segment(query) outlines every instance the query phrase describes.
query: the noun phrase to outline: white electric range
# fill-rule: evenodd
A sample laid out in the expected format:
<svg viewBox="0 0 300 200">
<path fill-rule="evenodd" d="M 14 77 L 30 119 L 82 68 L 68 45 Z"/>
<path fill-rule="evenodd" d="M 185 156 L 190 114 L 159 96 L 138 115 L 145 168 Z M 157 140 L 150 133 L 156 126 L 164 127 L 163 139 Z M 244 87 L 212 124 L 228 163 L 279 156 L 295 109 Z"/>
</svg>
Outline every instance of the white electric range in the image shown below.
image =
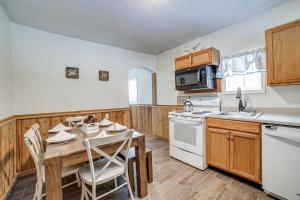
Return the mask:
<svg viewBox="0 0 300 200">
<path fill-rule="evenodd" d="M 204 116 L 210 113 L 215 113 L 219 112 L 221 107 L 221 103 L 219 98 L 209 97 L 199 97 L 187 99 L 192 103 L 192 111 L 190 112 L 176 111 L 178 112 L 169 112 L 169 132 L 170 150 L 169 155 L 172 157 L 184 162 L 197 168 L 203 170 L 207 168 L 206 157 L 206 141 L 204 120 Z"/>
</svg>

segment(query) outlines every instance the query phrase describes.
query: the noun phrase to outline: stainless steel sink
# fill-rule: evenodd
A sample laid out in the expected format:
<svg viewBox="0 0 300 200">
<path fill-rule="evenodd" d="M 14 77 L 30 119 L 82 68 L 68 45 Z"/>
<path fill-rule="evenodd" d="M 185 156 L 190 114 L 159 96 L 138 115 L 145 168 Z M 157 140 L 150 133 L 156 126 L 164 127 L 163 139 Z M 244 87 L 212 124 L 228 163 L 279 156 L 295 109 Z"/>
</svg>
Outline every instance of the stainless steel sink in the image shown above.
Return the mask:
<svg viewBox="0 0 300 200">
<path fill-rule="evenodd" d="M 260 116 L 261 115 L 263 114 L 261 113 L 256 113 L 240 112 L 221 112 L 215 115 L 220 115 L 236 118 L 256 118 Z"/>
</svg>

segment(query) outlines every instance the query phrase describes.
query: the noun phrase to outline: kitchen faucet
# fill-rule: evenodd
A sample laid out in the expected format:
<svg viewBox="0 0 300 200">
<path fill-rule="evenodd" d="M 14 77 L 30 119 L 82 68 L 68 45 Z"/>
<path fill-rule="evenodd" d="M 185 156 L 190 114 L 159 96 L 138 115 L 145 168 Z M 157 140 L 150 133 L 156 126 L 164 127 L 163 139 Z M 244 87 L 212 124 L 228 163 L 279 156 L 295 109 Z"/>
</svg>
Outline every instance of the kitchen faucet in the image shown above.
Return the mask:
<svg viewBox="0 0 300 200">
<path fill-rule="evenodd" d="M 238 108 L 239 112 L 251 112 L 255 115 L 256 114 L 256 110 L 255 109 L 253 106 L 253 104 L 249 96 L 244 95 L 243 97 L 242 92 L 240 87 L 238 87 L 236 95 L 236 98 L 239 99 L 239 103 Z"/>
</svg>

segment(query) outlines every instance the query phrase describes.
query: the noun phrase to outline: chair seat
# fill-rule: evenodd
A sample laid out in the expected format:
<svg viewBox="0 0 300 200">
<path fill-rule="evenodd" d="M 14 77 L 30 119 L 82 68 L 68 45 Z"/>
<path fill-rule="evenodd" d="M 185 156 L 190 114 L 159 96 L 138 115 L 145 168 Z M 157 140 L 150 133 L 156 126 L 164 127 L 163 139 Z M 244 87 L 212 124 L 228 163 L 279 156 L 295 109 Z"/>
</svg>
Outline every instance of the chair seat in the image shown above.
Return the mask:
<svg viewBox="0 0 300 200">
<path fill-rule="evenodd" d="M 62 170 L 62 178 L 76 173 L 78 170 L 79 172 L 80 167 L 82 167 L 82 163 L 78 163 L 80 164 L 73 165 L 66 167 L 65 166 Z M 42 169 L 42 177 L 44 183 L 45 181 L 45 167 L 43 164 Z"/>
<path fill-rule="evenodd" d="M 108 161 L 107 159 L 102 159 L 94 162 L 94 166 L 96 179 L 96 184 L 100 184 L 106 182 L 124 174 L 125 170 L 125 166 L 120 166 L 112 162 L 104 171 L 99 174 L 101 170 L 105 165 Z M 80 168 L 79 173 L 82 180 L 86 183 L 90 185 L 92 185 L 92 177 L 90 167 L 90 165 L 83 166 L 85 167 Z M 121 159 L 117 159 L 121 162 L 124 163 Z"/>
</svg>

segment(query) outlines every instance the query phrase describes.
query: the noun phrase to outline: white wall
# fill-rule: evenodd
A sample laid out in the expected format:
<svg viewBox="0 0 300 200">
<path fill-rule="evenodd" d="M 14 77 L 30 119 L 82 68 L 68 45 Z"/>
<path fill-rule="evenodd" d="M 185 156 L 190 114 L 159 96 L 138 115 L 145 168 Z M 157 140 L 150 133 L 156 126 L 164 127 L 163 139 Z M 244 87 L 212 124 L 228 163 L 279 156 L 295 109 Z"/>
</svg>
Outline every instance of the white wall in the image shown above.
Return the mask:
<svg viewBox="0 0 300 200">
<path fill-rule="evenodd" d="M 184 54 L 182 48 L 187 48 L 191 49 L 192 46 L 201 41 L 201 46 L 206 47 L 215 47 L 221 51 L 221 56 L 224 56 L 265 46 L 264 30 L 300 18 L 300 0 L 290 0 L 285 3 L 264 12 L 260 14 L 247 19 L 195 40 L 184 44 L 158 55 L 157 62 L 158 95 L 158 104 L 176 104 L 178 92 L 175 90 L 174 75 L 175 64 L 174 60 L 175 58 Z M 284 86 L 282 87 L 267 87 L 265 94 L 250 95 L 256 107 L 300 107 L 300 86 Z M 223 106 L 236 106 L 237 104 L 234 95 L 225 95 L 219 94 L 222 99 Z"/>
<path fill-rule="evenodd" d="M 13 81 L 12 76 L 11 55 L 11 31 L 10 22 L 6 14 L 1 5 L 0 6 L 0 120 L 6 117 L 8 117 L 12 115 L 12 89 Z"/>
<path fill-rule="evenodd" d="M 75 110 L 106 108 L 128 107 L 128 69 L 136 67 L 143 67 L 150 68 L 154 70 L 156 65 L 156 57 L 154 56 L 131 51 L 95 43 L 46 32 L 12 23 L 12 50 L 14 73 L 14 113 L 18 114 L 48 112 L 70 111 Z M 80 68 L 80 77 L 78 80 L 65 78 L 65 66 L 72 66 Z M 107 82 L 98 81 L 98 70 L 109 70 L 111 79 Z"/>
<path fill-rule="evenodd" d="M 134 68 L 129 71 L 129 79 L 136 79 L 137 81 L 137 104 L 152 104 L 152 72 L 148 70 L 141 68 Z"/>
</svg>

